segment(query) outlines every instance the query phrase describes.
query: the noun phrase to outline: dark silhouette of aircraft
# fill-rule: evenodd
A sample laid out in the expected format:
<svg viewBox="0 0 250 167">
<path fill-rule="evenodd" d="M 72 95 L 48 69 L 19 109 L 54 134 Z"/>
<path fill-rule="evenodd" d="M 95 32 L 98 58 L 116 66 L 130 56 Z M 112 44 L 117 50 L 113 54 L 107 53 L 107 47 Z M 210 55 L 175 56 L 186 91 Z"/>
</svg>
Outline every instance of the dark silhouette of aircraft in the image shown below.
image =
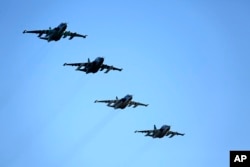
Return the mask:
<svg viewBox="0 0 250 167">
<path fill-rule="evenodd" d="M 126 95 L 126 96 L 120 99 L 119 100 L 117 96 L 115 100 L 95 100 L 95 103 L 99 102 L 104 103 L 108 103 L 107 106 L 112 107 L 115 109 L 119 109 L 117 108 L 123 109 L 127 107 L 133 106 L 133 108 L 134 108 L 140 105 L 143 106 L 148 106 L 148 104 L 145 104 L 137 102 L 132 101 L 133 96 L 131 95 Z"/>
<path fill-rule="evenodd" d="M 169 136 L 169 138 L 171 138 L 176 135 L 179 135 L 184 136 L 185 134 L 177 132 L 170 131 L 171 126 L 167 125 L 164 125 L 159 129 L 156 128 L 156 125 L 154 125 L 154 130 L 147 130 L 135 131 L 135 133 L 145 133 L 147 134 L 144 136 L 149 136 L 153 138 L 161 138 L 165 136 Z"/>
<path fill-rule="evenodd" d="M 23 33 L 34 33 L 39 35 L 37 36 L 41 39 L 47 40 L 48 42 L 53 41 L 57 41 L 61 39 L 62 37 L 65 38 L 68 36 L 69 36 L 69 40 L 73 39 L 75 37 L 81 37 L 85 38 L 88 36 L 86 35 L 82 35 L 75 32 L 73 33 L 69 31 L 66 31 L 67 25 L 67 23 L 62 23 L 56 27 L 52 29 L 49 26 L 49 29 L 45 30 L 34 30 L 30 31 L 24 30 Z M 45 34 L 45 35 L 43 38 L 42 35 Z"/>
<path fill-rule="evenodd" d="M 86 73 L 86 74 L 91 73 L 95 73 L 100 70 L 101 71 L 105 69 L 105 73 L 107 73 L 111 70 L 123 71 L 122 70 L 122 69 L 111 66 L 104 64 L 103 65 L 104 59 L 103 57 L 97 57 L 94 61 L 90 62 L 90 60 L 88 57 L 88 62 L 82 63 L 64 63 L 64 66 L 68 65 L 69 66 L 77 66 L 76 70 L 78 71 L 82 71 Z"/>
</svg>

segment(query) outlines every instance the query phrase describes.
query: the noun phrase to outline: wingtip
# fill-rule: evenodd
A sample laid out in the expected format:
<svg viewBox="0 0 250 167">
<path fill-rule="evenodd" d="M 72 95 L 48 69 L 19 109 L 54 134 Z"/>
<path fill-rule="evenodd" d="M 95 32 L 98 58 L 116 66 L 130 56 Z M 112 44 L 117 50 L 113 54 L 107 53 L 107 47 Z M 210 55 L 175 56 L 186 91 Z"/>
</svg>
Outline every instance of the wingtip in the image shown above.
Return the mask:
<svg viewBox="0 0 250 167">
<path fill-rule="evenodd" d="M 96 100 L 93 102 L 96 103 L 98 101 Z"/>
<path fill-rule="evenodd" d="M 67 65 L 67 63 L 64 63 L 63 66 Z"/>
<path fill-rule="evenodd" d="M 28 31 L 24 30 L 23 33 L 26 33 Z"/>
</svg>

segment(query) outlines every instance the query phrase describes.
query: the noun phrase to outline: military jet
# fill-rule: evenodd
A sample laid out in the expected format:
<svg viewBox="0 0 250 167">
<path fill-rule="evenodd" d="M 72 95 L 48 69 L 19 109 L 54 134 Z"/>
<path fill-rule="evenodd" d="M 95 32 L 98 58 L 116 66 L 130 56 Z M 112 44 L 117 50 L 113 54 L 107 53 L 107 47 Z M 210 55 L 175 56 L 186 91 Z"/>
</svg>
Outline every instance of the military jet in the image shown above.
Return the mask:
<svg viewBox="0 0 250 167">
<path fill-rule="evenodd" d="M 108 73 L 111 70 L 115 70 L 122 71 L 122 69 L 111 66 L 104 64 L 103 65 L 104 59 L 103 57 L 97 57 L 94 61 L 91 62 L 89 58 L 88 57 L 88 62 L 82 63 L 64 63 L 64 66 L 68 65 L 69 66 L 77 66 L 76 70 L 79 71 L 85 72 L 86 74 L 91 73 L 95 73 L 100 70 L 101 71 L 105 69 L 106 69 L 104 73 Z M 85 68 L 82 68 L 83 67 Z"/>
<path fill-rule="evenodd" d="M 52 29 L 49 26 L 49 29 L 45 30 L 34 30 L 30 31 L 24 30 L 23 33 L 34 33 L 39 35 L 37 36 L 41 39 L 47 40 L 48 42 L 53 41 L 57 41 L 61 39 L 61 37 L 66 38 L 68 35 L 70 40 L 75 37 L 80 37 L 85 38 L 88 36 L 86 35 L 82 35 L 75 32 L 73 33 L 69 31 L 66 31 L 67 25 L 67 23 L 61 23 L 56 27 Z M 42 35 L 45 34 L 45 35 L 43 38 Z"/>
<path fill-rule="evenodd" d="M 148 104 L 145 104 L 137 102 L 132 101 L 133 96 L 131 95 L 126 95 L 126 96 L 120 99 L 119 100 L 117 96 L 115 100 L 95 100 L 95 103 L 99 102 L 104 103 L 108 103 L 107 106 L 112 107 L 115 109 L 123 109 L 127 107 L 128 105 L 128 107 L 133 106 L 133 108 L 134 108 L 140 105 L 143 106 L 148 106 Z"/>
<path fill-rule="evenodd" d="M 153 138 L 163 138 L 165 136 L 169 136 L 169 138 L 171 138 L 176 135 L 179 135 L 184 136 L 185 134 L 177 132 L 170 131 L 170 126 L 168 125 L 164 125 L 159 129 L 156 128 L 156 125 L 154 125 L 154 130 L 147 130 L 135 131 L 135 133 L 139 133 L 138 132 L 142 133 L 146 133 L 145 136 L 149 136 Z"/>
</svg>

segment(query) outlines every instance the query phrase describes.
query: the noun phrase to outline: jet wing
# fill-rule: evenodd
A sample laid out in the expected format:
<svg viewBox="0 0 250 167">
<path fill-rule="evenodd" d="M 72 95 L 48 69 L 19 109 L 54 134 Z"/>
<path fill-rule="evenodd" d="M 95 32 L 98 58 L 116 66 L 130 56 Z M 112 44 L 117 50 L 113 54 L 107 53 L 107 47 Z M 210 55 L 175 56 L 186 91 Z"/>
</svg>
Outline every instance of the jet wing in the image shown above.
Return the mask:
<svg viewBox="0 0 250 167">
<path fill-rule="evenodd" d="M 128 105 L 129 107 L 132 106 L 134 107 L 132 108 L 134 108 L 140 105 L 141 106 L 145 106 L 145 107 L 149 105 L 147 104 L 145 104 L 133 101 L 130 101 Z"/>
<path fill-rule="evenodd" d="M 107 106 L 112 107 L 114 107 L 110 104 L 113 104 L 117 102 L 119 100 L 96 100 L 93 102 L 98 103 L 107 103 Z"/>
<path fill-rule="evenodd" d="M 39 34 L 38 37 L 41 37 L 41 35 L 46 34 L 47 34 L 52 30 L 34 30 L 30 31 L 24 30 L 23 33 L 32 33 Z"/>
<path fill-rule="evenodd" d="M 65 37 L 69 36 L 69 40 L 70 40 L 75 37 L 80 37 L 85 38 L 88 36 L 86 35 L 82 35 L 75 32 L 73 33 L 69 31 L 65 31 L 63 34 L 63 38 L 67 38 Z"/>
<path fill-rule="evenodd" d="M 136 129 L 135 133 L 153 133 L 155 131 L 153 130 L 143 130 L 137 131 Z"/>
<path fill-rule="evenodd" d="M 89 63 L 65 63 L 62 65 L 67 66 L 65 65 L 72 66 L 85 66 Z"/>
<path fill-rule="evenodd" d="M 95 100 L 95 103 L 109 103 L 107 104 L 115 103 L 118 101 L 116 100 Z"/>
<path fill-rule="evenodd" d="M 106 69 L 105 73 L 107 73 L 111 70 L 123 71 L 122 70 L 121 68 L 118 68 L 104 64 L 100 67 L 100 69 L 101 71 L 105 69 Z"/>
<path fill-rule="evenodd" d="M 137 132 L 142 133 L 146 133 L 145 136 L 148 136 L 153 137 L 154 136 L 154 132 L 156 131 L 153 130 L 143 130 L 139 131 L 135 131 L 135 133 L 139 133 Z"/>
<path fill-rule="evenodd" d="M 171 138 L 176 135 L 179 135 L 184 136 L 185 134 L 177 132 L 169 131 L 166 135 L 166 136 L 170 135 L 169 138 Z"/>
</svg>

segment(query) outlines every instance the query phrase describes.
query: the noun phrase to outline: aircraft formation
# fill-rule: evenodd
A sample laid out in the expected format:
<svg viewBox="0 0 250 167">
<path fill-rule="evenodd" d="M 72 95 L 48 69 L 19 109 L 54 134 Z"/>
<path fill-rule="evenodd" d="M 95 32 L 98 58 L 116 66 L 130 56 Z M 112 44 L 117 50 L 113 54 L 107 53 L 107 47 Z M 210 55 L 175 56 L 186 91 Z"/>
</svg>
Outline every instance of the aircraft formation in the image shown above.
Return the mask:
<svg viewBox="0 0 250 167">
<path fill-rule="evenodd" d="M 67 27 L 67 23 L 62 23 L 57 26 L 57 27 L 44 30 L 29 30 L 31 31 L 24 30 L 23 33 L 31 33 L 38 34 L 39 39 L 47 40 L 47 42 L 55 41 L 59 41 L 62 37 L 63 38 L 69 37 L 69 41 L 75 37 L 80 37 L 85 38 L 89 35 L 85 35 L 79 34 L 75 32 L 73 33 L 69 31 L 66 31 Z M 78 67 L 74 70 L 84 72 L 87 74 L 92 73 L 98 73 L 96 72 L 101 71 L 105 70 L 104 74 L 105 73 L 107 73 L 111 70 L 118 71 L 122 71 L 123 69 L 122 68 L 118 68 L 111 65 L 108 65 L 104 64 L 104 58 L 102 57 L 97 57 L 94 61 L 90 61 L 89 57 L 87 62 L 75 63 L 64 63 L 63 66 L 73 66 Z M 138 106 L 142 106 L 146 107 L 149 105 L 140 102 L 132 101 L 133 97 L 132 95 L 128 94 L 121 98 L 119 99 L 116 95 L 116 98 L 112 100 L 95 100 L 94 103 L 107 103 L 107 106 L 116 109 L 125 109 L 126 107 L 130 107 L 132 106 L 134 108 Z M 184 136 L 186 134 L 182 133 L 176 132 L 170 130 L 171 126 L 167 125 L 164 125 L 159 129 L 156 128 L 156 125 L 154 125 L 154 129 L 150 130 L 136 130 L 135 133 L 146 133 L 145 136 L 148 136 L 154 138 L 162 138 L 165 136 L 169 136 L 169 138 L 171 138 L 176 135 Z"/>
</svg>

